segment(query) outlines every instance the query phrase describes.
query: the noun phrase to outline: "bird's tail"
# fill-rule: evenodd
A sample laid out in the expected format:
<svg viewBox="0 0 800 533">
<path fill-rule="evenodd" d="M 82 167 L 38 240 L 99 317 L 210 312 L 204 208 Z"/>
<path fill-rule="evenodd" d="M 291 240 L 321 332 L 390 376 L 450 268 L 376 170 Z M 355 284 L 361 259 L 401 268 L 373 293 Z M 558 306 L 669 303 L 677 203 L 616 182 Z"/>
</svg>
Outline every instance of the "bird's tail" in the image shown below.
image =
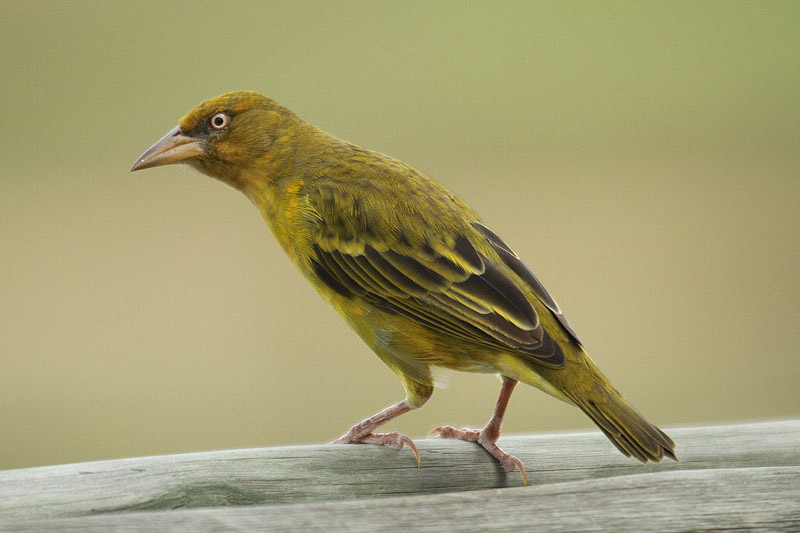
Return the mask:
<svg viewBox="0 0 800 533">
<path fill-rule="evenodd" d="M 644 463 L 649 461 L 658 462 L 667 457 L 678 461 L 674 451 L 675 445 L 669 436 L 647 420 L 622 397 L 617 391 L 612 388 L 605 397 L 600 399 L 586 398 L 573 398 L 573 402 L 579 407 L 590 417 L 609 439 L 624 455 L 633 457 Z"/>
<path fill-rule="evenodd" d="M 578 349 L 567 354 L 568 362 L 564 369 L 550 369 L 538 368 L 537 373 L 539 378 L 544 378 L 545 384 L 541 380 L 537 383 L 531 383 L 555 396 L 573 403 L 585 412 L 624 455 L 633 457 L 644 463 L 649 461 L 658 462 L 667 457 L 677 461 L 674 442 L 668 435 L 651 423 L 623 398 L 582 349 Z"/>
</svg>

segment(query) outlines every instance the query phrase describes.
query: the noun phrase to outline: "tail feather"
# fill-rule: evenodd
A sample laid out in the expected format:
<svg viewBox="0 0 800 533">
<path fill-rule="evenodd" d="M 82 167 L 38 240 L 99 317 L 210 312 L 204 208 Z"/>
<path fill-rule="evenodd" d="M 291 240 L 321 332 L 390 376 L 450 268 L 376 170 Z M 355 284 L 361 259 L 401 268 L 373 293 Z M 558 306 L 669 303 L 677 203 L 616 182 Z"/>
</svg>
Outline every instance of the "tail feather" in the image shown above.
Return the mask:
<svg viewBox="0 0 800 533">
<path fill-rule="evenodd" d="M 675 445 L 669 436 L 657 427 L 650 423 L 621 397 L 614 391 L 601 402 L 582 399 L 574 399 L 575 403 L 593 420 L 609 439 L 624 455 L 631 456 L 644 463 L 649 461 L 658 462 L 665 457 L 678 461 L 674 451 Z"/>
<path fill-rule="evenodd" d="M 512 367 L 512 374 L 522 381 L 539 388 L 555 397 L 573 404 L 583 410 L 624 456 L 633 457 L 643 463 L 661 461 L 665 456 L 676 461 L 675 444 L 667 434 L 651 423 L 626 401 L 597 367 L 581 347 L 568 339 L 558 339 L 567 358 L 564 368 L 550 368 L 515 359 L 510 362 L 523 362 L 524 368 Z"/>
</svg>

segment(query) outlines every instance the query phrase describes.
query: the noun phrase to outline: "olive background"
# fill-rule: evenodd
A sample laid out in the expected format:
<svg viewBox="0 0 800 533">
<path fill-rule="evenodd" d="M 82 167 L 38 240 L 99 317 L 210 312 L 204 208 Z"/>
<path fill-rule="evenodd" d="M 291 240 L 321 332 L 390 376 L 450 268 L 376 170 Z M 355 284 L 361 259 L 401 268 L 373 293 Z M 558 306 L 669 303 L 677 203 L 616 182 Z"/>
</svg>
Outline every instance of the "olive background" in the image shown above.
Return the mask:
<svg viewBox="0 0 800 533">
<path fill-rule="evenodd" d="M 232 90 L 251 89 L 266 94 L 337 137 L 401 158 L 459 194 L 518 252 L 558 301 L 595 361 L 634 405 L 661 427 L 800 417 L 800 361 L 795 344 L 800 325 L 800 5 L 796 2 L 204 2 L 6 2 L 0 22 L 0 155 L 0 469 L 143 455 L 330 441 L 361 419 L 402 398 L 401 384 L 295 271 L 248 200 L 232 189 L 179 165 L 129 174 L 132 162 L 201 100 Z M 482 425 L 494 406 L 500 383 L 494 376 L 450 373 L 426 406 L 387 425 L 419 439 L 438 424 Z M 519 387 L 511 399 L 504 434 L 588 430 L 594 427 L 581 412 L 530 387 Z"/>
</svg>

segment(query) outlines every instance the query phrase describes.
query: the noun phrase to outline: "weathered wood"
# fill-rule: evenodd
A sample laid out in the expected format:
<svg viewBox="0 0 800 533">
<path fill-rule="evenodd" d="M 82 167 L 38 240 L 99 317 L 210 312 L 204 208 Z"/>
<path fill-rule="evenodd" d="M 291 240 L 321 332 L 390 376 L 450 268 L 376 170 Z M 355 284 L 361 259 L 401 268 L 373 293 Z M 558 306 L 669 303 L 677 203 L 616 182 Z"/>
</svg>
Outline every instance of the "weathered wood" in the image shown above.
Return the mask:
<svg viewBox="0 0 800 533">
<path fill-rule="evenodd" d="M 614 509 L 623 515 L 634 518 L 641 509 L 650 509 L 641 515 L 650 518 L 654 505 L 690 516 L 739 516 L 725 509 L 725 501 L 740 507 L 753 523 L 763 523 L 752 507 L 767 497 L 784 523 L 797 518 L 800 480 L 800 420 L 737 425 L 670 429 L 681 461 L 646 466 L 619 455 L 601 435 L 594 433 L 509 437 L 502 439 L 504 446 L 526 464 L 531 487 L 522 488 L 519 473 L 505 474 L 479 447 L 458 441 L 419 440 L 423 468 L 417 469 L 411 453 L 374 446 L 299 446 L 138 458 L 0 472 L 0 530 L 36 531 L 41 523 L 53 530 L 87 529 L 115 517 L 89 517 L 55 521 L 41 519 L 118 512 L 142 529 L 124 529 L 148 531 L 146 524 L 195 524 L 193 531 L 234 529 L 235 521 L 276 520 L 287 527 L 328 513 L 331 520 L 344 520 L 352 514 L 339 515 L 339 509 L 364 509 L 363 524 L 373 524 L 376 516 L 386 516 L 382 509 L 395 509 L 400 521 L 406 516 L 433 524 L 420 513 L 399 513 L 403 506 L 430 508 L 435 517 L 454 516 L 494 516 L 494 506 L 513 516 L 524 516 L 510 510 L 515 504 L 538 509 L 551 517 L 589 516 L 586 509 Z M 268 506 L 158 513 L 163 509 L 256 505 Z M 481 491 L 504 486 L 517 487 L 510 491 Z M 360 528 L 356 514 L 346 528 Z M 431 494 L 479 490 L 475 494 Z M 735 483 L 729 490 L 719 490 L 718 484 Z M 401 499 L 374 498 L 415 494 Z M 689 513 L 693 500 L 699 511 Z M 712 498 L 717 508 L 705 506 Z M 129 511 L 152 511 L 141 515 Z"/>
<path fill-rule="evenodd" d="M 469 492 L 333 502 L 112 514 L 0 524 L 1 530 L 28 533 L 62 532 L 85 533 L 114 531 L 124 533 L 174 532 L 349 531 L 419 531 L 442 532 L 474 531 L 599 532 L 615 531 L 659 532 L 672 531 L 800 531 L 800 466 L 662 472 L 560 483 L 524 488 L 494 489 Z"/>
</svg>

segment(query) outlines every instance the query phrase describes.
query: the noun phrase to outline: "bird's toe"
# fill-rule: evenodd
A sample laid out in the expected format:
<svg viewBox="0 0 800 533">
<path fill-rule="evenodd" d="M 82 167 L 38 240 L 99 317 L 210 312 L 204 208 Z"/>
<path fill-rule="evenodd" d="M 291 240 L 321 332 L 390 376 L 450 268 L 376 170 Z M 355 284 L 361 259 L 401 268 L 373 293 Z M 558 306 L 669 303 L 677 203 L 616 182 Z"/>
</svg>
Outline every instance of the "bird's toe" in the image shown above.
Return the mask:
<svg viewBox="0 0 800 533">
<path fill-rule="evenodd" d="M 445 425 L 447 426 L 439 426 L 431 430 L 428 435 L 429 438 L 435 438 L 458 439 L 473 442 L 477 442 L 480 434 L 480 430 L 469 428 L 454 428 L 456 427 Z"/>
</svg>

